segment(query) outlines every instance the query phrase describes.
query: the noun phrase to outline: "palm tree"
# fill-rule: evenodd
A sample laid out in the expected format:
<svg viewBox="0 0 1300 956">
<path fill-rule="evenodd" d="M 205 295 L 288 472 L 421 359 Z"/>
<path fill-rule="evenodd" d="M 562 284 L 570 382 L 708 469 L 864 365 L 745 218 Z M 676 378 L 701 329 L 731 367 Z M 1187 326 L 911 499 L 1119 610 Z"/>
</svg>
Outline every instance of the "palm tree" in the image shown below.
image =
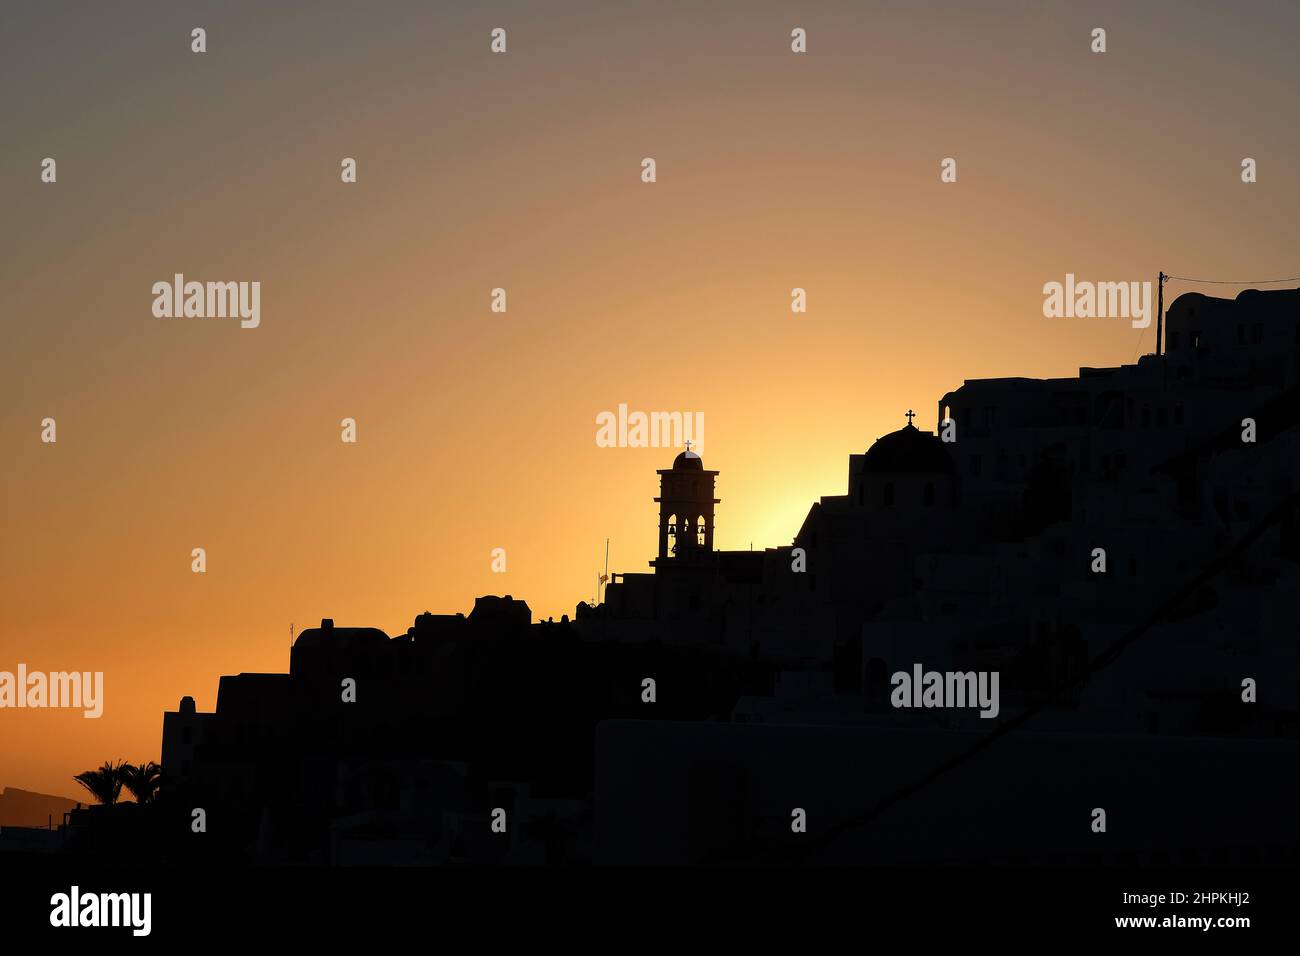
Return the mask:
<svg viewBox="0 0 1300 956">
<path fill-rule="evenodd" d="M 150 761 L 140 765 L 125 764 L 120 769 L 119 774 L 122 782 L 138 804 L 152 803 L 157 796 L 160 784 L 161 768 L 156 762 Z"/>
<path fill-rule="evenodd" d="M 123 762 L 119 761 L 115 764 L 107 760 L 99 769 L 86 771 L 73 777 L 100 803 L 106 805 L 111 805 L 117 802 L 123 784 L 122 775 Z"/>
</svg>

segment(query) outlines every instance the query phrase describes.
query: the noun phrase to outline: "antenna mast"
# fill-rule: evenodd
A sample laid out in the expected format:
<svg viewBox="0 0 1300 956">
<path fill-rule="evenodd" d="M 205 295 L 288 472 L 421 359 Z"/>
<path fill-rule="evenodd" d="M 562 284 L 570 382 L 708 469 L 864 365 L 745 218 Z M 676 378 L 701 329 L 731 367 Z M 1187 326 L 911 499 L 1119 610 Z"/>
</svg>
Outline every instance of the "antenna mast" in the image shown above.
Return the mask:
<svg viewBox="0 0 1300 956">
<path fill-rule="evenodd" d="M 606 541 L 604 572 L 600 579 L 600 583 L 598 587 L 597 603 L 599 603 L 601 594 L 601 588 L 607 584 L 608 580 L 609 548 L 609 537 Z"/>
</svg>

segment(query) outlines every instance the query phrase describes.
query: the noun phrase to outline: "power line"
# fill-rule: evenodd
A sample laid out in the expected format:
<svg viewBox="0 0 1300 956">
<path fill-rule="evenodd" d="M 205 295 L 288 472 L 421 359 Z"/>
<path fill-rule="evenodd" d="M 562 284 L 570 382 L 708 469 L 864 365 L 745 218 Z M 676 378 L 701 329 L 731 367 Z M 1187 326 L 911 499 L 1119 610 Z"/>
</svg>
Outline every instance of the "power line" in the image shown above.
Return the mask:
<svg viewBox="0 0 1300 956">
<path fill-rule="evenodd" d="M 1166 278 L 1189 282 L 1207 284 L 1254 285 L 1262 285 L 1295 282 L 1300 282 L 1300 276 L 1279 279 L 1265 280 L 1215 280 L 1166 275 Z"/>
<path fill-rule="evenodd" d="M 1147 326 L 1143 326 L 1134 350 L 1133 359 L 1135 362 L 1145 335 L 1145 333 Z"/>
</svg>

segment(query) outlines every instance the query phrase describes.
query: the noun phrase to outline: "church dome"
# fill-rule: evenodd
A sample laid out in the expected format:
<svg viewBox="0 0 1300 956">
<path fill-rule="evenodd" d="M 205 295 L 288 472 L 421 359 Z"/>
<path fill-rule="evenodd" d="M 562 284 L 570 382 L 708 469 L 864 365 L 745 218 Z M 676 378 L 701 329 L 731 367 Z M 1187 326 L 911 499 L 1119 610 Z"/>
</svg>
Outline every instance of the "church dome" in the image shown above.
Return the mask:
<svg viewBox="0 0 1300 956">
<path fill-rule="evenodd" d="M 673 470 L 703 470 L 702 460 L 700 456 L 694 452 L 688 449 L 677 456 L 673 463 Z"/>
<path fill-rule="evenodd" d="M 940 439 L 930 432 L 922 432 L 910 424 L 878 439 L 864 455 L 863 468 L 866 473 L 932 473 L 950 475 L 955 474 L 955 467 Z"/>
</svg>

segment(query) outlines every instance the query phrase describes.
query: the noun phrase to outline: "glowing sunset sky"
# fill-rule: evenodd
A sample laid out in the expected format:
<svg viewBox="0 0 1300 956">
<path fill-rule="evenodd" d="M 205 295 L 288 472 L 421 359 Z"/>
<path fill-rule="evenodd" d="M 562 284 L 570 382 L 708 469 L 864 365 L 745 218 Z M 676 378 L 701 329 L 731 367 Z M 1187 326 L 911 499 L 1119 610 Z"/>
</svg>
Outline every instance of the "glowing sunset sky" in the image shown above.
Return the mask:
<svg viewBox="0 0 1300 956">
<path fill-rule="evenodd" d="M 1070 273 L 1093 280 L 1154 280 L 1159 268 L 1180 275 L 1261 279 L 1300 273 L 1300 132 L 1293 121 L 1300 82 L 1294 4 L 1076 3 L 592 3 L 17 3 L 0 19 L 3 375 L 0 669 L 105 671 L 106 712 L 0 711 L 0 785 L 78 796 L 72 774 L 111 759 L 158 759 L 162 714 L 187 693 L 210 711 L 220 674 L 288 669 L 289 627 L 333 619 L 402 634 L 417 613 L 468 611 L 476 595 L 507 592 L 556 617 L 593 595 L 608 536 L 614 571 L 644 571 L 654 551 L 656 474 L 674 450 L 597 448 L 596 414 L 628 408 L 705 413 L 705 467 L 719 470 L 718 547 L 788 545 L 815 498 L 844 492 L 848 456 L 901 425 L 910 406 L 932 430 L 937 398 L 969 377 L 1073 375 L 1079 366 L 1129 363 L 1155 339 L 1120 320 L 1045 319 L 1041 287 Z M 262 282 L 261 323 L 153 317 L 153 282 L 188 279 Z M 508 29 L 508 54 L 488 52 L 494 26 Z M 807 289 L 808 314 L 790 314 L 791 288 Z M 790 53 L 792 27 L 808 30 L 808 54 Z M 208 29 L 208 53 L 190 53 L 192 27 Z M 342 157 L 356 157 L 359 182 L 340 183 Z M 507 288 L 508 313 L 489 311 L 491 288 Z M 1242 157 L 1258 160 L 1259 182 L 1240 182 Z M 658 183 L 640 182 L 641 158 L 657 159 Z M 357 419 L 358 444 L 340 442 L 342 418 Z M 207 549 L 208 573 L 190 573 L 192 548 Z M 939 182 L 942 158 L 958 160 L 958 182 Z M 1107 28 L 1108 52 L 1090 53 L 1090 31 Z M 58 444 L 40 443 L 44 417 L 57 419 Z M 45 156 L 58 160 L 58 183 L 39 181 Z M 507 549 L 508 573 L 490 571 L 495 547 Z"/>
</svg>

